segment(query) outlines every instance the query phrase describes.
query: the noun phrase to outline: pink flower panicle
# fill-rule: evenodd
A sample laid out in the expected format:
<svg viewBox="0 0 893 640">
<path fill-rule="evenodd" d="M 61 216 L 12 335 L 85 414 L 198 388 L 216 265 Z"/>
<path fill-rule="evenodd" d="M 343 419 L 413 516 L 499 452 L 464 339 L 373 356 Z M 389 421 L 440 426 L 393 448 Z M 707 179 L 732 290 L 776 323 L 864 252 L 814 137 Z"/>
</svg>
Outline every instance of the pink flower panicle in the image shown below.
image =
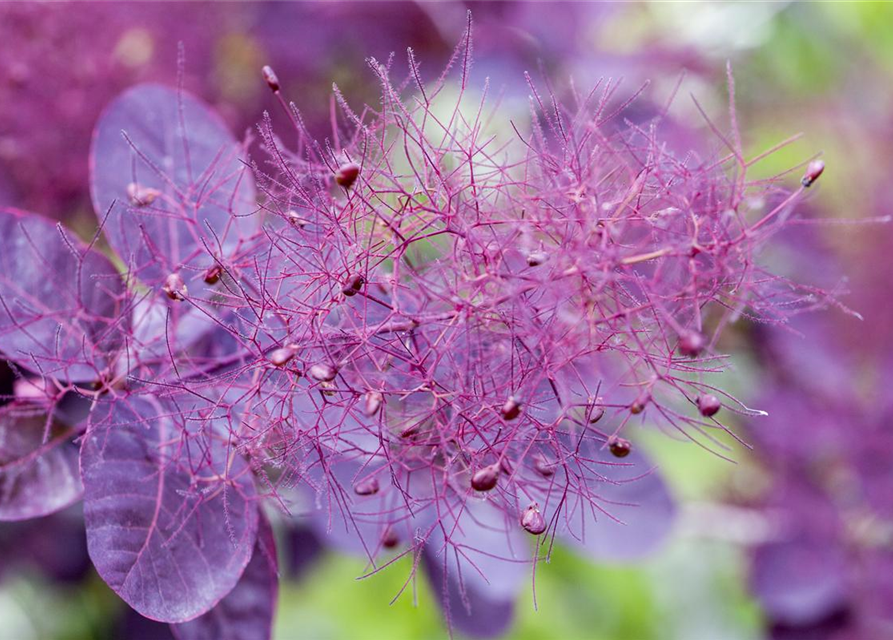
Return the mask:
<svg viewBox="0 0 893 640">
<path fill-rule="evenodd" d="M 35 338 L 34 305 L 7 306 L 21 315 L 3 329 L 22 343 L 9 356 L 46 381 L 49 416 L 73 393 L 89 406 L 72 435 L 85 433 L 81 456 L 85 503 L 91 554 L 100 573 L 141 614 L 175 623 L 192 620 L 252 575 L 260 585 L 274 569 L 252 552 L 269 526 L 256 507 L 262 498 L 290 516 L 306 516 L 338 543 L 367 555 L 373 573 L 399 554 L 412 554 L 444 601 L 448 622 L 470 632 L 487 616 L 488 634 L 510 613 L 521 570 L 540 557 L 524 550 L 532 536 L 557 536 L 598 558 L 629 559 L 651 550 L 668 530 L 675 510 L 667 489 L 636 441 L 641 424 L 666 429 L 714 451 L 721 450 L 719 413 L 756 414 L 712 382 L 726 365 L 716 346 L 725 326 L 743 317 L 780 325 L 792 314 L 825 303 L 822 292 L 798 286 L 760 266 L 759 251 L 789 221 L 793 208 L 823 168 L 810 163 L 800 188 L 787 194 L 778 178 L 753 180 L 743 151 L 733 106 L 729 133 L 703 115 L 718 148 L 709 154 L 677 149 L 661 138 L 662 129 L 676 126 L 664 111 L 646 122 L 622 119 L 638 94 L 620 100 L 617 83 L 602 81 L 586 94 L 570 89 L 566 102 L 530 83 L 529 126 L 500 121 L 502 108 L 471 89 L 471 20 L 444 74 L 426 82 L 410 50 L 408 78 L 394 82 L 389 62 L 368 61 L 381 86 L 381 105 L 353 108 L 336 87 L 332 140 L 311 138 L 296 107 L 283 99 L 280 80 L 269 66 L 261 72 L 293 130 L 279 137 L 268 113 L 258 128 L 265 163 L 249 163 L 224 126 L 195 99 L 153 84 L 137 87 L 109 106 L 94 137 L 93 194 L 106 236 L 123 264 L 123 277 L 111 261 L 61 235 L 55 239 L 60 271 L 77 284 L 103 282 L 103 296 L 61 291 L 52 312 L 67 320 L 52 349 Z M 118 585 L 120 545 L 149 549 L 134 562 L 170 562 L 172 555 L 156 538 L 184 545 L 205 534 L 205 518 L 226 535 L 201 538 L 202 557 L 182 556 L 221 571 L 211 590 L 183 603 L 169 596 L 178 585 Z M 102 534 L 107 519 L 137 512 L 135 490 L 152 500 L 182 500 L 186 508 L 148 509 L 135 533 Z M 120 460 L 126 460 L 159 485 L 129 488 Z M 8 211 L 0 220 L 27 240 L 27 224 Z M 20 296 L 20 283 L 1 281 L 4 296 Z M 139 533 L 157 527 L 165 534 L 140 542 Z M 81 279 L 88 256 L 96 265 Z M 236 546 L 233 563 L 220 562 Z"/>
<path fill-rule="evenodd" d="M 403 528 L 402 540 L 419 550 L 440 529 L 446 546 L 455 543 L 449 525 L 482 500 L 502 514 L 504 532 L 519 526 L 538 535 L 547 527 L 580 540 L 579 510 L 612 517 L 600 494 L 634 448 L 634 427 L 641 422 L 670 429 L 713 449 L 723 448 L 713 433 L 727 429 L 713 418 L 722 406 L 730 413 L 758 414 L 707 381 L 725 367 L 716 345 L 724 327 L 742 317 L 775 324 L 817 303 L 821 293 L 802 288 L 760 267 L 759 251 L 786 222 L 803 191 L 785 194 L 779 178 L 750 180 L 747 172 L 763 155 L 746 160 L 734 115 L 729 133 L 704 116 L 721 149 L 705 156 L 664 144 L 660 129 L 675 125 L 664 112 L 647 123 L 621 120 L 630 100 L 618 99 L 618 84 L 602 80 L 587 95 L 571 91 L 568 106 L 530 84 L 530 129 L 507 141 L 489 130 L 501 112 L 469 89 L 470 41 L 466 38 L 443 75 L 426 83 L 410 51 L 408 79 L 392 81 L 389 62 L 368 61 L 382 88 L 381 105 L 353 108 L 335 87 L 342 120 L 330 141 L 311 140 L 293 104 L 286 110 L 295 128 L 290 145 L 275 135 L 269 116 L 258 128 L 268 160 L 256 169 L 271 230 L 264 264 L 272 295 L 262 301 L 240 300 L 257 317 L 276 317 L 277 327 L 259 326 L 278 342 L 298 345 L 295 358 L 310 367 L 307 379 L 269 373 L 254 375 L 244 393 L 257 396 L 249 421 L 260 430 L 241 446 L 261 461 L 273 440 L 289 488 L 299 477 L 330 498 L 329 517 L 388 532 Z M 346 465 L 358 478 L 373 474 L 381 483 L 375 502 L 342 508 L 336 499 L 344 484 L 333 468 Z M 376 544 L 365 548 L 374 563 Z M 313 373 L 331 366 L 331 377 Z"/>
</svg>

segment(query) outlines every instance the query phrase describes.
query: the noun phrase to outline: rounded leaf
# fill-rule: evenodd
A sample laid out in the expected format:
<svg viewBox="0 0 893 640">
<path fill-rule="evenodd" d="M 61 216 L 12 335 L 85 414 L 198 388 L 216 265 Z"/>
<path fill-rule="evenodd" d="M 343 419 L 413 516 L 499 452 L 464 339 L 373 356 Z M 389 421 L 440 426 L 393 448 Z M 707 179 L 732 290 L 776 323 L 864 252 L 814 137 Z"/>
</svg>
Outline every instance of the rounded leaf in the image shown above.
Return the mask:
<svg viewBox="0 0 893 640">
<path fill-rule="evenodd" d="M 272 529 L 266 517 L 261 517 L 252 558 L 235 588 L 209 612 L 191 621 L 170 626 L 178 640 L 240 640 L 245 639 L 262 640 L 271 638 L 273 619 L 278 592 L 278 568 L 275 543 Z"/>
<path fill-rule="evenodd" d="M 128 90 L 109 105 L 101 117 L 94 133 L 91 154 L 91 193 L 95 209 L 100 218 L 111 209 L 111 214 L 103 227 L 111 245 L 138 276 L 147 283 L 156 284 L 183 268 L 201 272 L 213 263 L 212 256 L 225 257 L 237 244 L 244 221 L 236 216 L 249 214 L 256 208 L 254 179 L 243 162 L 244 150 L 213 111 L 192 95 L 155 84 L 143 84 Z"/>
<path fill-rule="evenodd" d="M 310 473 L 320 488 L 313 500 L 315 508 L 310 511 L 308 523 L 311 529 L 326 545 L 343 553 L 366 557 L 373 561 L 380 553 L 387 551 L 382 544 L 383 537 L 390 527 L 398 528 L 405 538 L 406 521 L 410 514 L 402 495 L 392 483 L 390 471 L 376 457 L 368 460 L 342 460 L 329 464 L 326 475 L 318 467 Z M 368 482 L 373 478 L 380 487 L 375 493 L 364 495 L 357 494 L 356 487 Z"/>
<path fill-rule="evenodd" d="M 12 209 L 0 209 L 0 348 L 8 358 L 23 367 L 43 374 L 78 382 L 92 381 L 107 363 L 107 356 L 120 346 L 123 333 L 121 313 L 124 284 L 114 265 L 103 255 L 86 247 L 56 224 L 41 216 Z"/>
<path fill-rule="evenodd" d="M 42 409 L 12 404 L 0 408 L 0 521 L 23 520 L 44 516 L 60 510 L 75 502 L 81 497 L 83 490 L 78 468 L 78 448 L 72 441 L 77 434 L 75 429 L 54 421 L 48 425 L 48 416 Z"/>
<path fill-rule="evenodd" d="M 252 555 L 258 528 L 255 488 L 246 462 L 227 445 L 226 438 L 214 433 L 190 435 L 159 402 L 138 398 L 112 403 L 105 418 L 92 424 L 82 446 L 81 468 L 85 492 L 84 508 L 89 552 L 99 574 L 129 605 L 146 617 L 165 622 L 185 622 L 207 612 L 235 587 Z"/>
<path fill-rule="evenodd" d="M 525 587 L 529 563 L 529 546 L 516 522 L 495 508 L 483 502 L 468 502 L 462 507 L 457 507 L 458 518 L 447 514 L 437 523 L 425 544 L 422 556 L 424 568 L 444 613 L 448 626 L 470 637 L 489 638 L 502 636 L 513 621 L 516 596 Z"/>
<path fill-rule="evenodd" d="M 667 538 L 672 530 L 677 511 L 675 503 L 661 475 L 648 458 L 635 448 L 621 463 L 610 462 L 607 451 L 598 453 L 605 464 L 592 464 L 575 470 L 584 476 L 588 493 L 584 495 L 577 490 L 568 496 L 559 519 L 558 531 L 564 540 L 579 548 L 590 557 L 599 562 L 627 562 L 641 558 L 655 551 Z"/>
<path fill-rule="evenodd" d="M 758 548 L 755 554 L 750 578 L 752 590 L 772 620 L 795 626 L 803 626 L 815 623 L 848 605 L 847 561 L 839 540 L 801 536 L 772 542 Z"/>
</svg>

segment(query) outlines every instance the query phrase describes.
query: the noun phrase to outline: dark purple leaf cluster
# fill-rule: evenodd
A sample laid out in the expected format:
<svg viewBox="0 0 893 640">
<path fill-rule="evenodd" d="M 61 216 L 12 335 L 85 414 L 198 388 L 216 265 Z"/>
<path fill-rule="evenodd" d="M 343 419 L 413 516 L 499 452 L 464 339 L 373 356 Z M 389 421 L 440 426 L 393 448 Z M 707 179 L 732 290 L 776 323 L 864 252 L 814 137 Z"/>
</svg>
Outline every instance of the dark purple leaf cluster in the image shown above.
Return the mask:
<svg viewBox="0 0 893 640">
<path fill-rule="evenodd" d="M 759 331 L 755 343 L 765 377 L 760 402 L 770 416 L 747 432 L 755 448 L 761 480 L 752 491 L 736 497 L 736 501 L 759 514 L 763 526 L 752 547 L 749 585 L 765 611 L 773 639 L 859 640 L 888 637 L 893 629 L 893 584 L 890 579 L 893 562 L 893 475 L 888 460 L 893 446 L 891 380 L 891 348 L 885 337 L 890 308 L 881 302 L 889 297 L 889 284 L 879 285 L 864 275 L 852 282 L 855 304 L 872 314 L 871 321 L 858 326 L 830 316 L 796 325 L 801 339 L 776 331 Z M 872 229 L 873 238 L 863 238 L 863 247 L 889 247 L 889 232 Z M 826 261 L 830 253 L 811 247 L 799 249 L 805 261 L 821 255 Z M 821 350 L 803 349 L 802 339 L 823 345 Z"/>
</svg>

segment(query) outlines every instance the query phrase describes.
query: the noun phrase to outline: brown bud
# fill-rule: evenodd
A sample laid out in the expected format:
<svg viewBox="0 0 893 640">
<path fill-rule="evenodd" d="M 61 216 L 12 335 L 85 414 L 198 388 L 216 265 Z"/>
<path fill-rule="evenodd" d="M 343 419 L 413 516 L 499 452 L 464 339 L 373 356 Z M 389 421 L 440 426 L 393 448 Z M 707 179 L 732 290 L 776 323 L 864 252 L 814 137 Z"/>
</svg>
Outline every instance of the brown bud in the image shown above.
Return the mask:
<svg viewBox="0 0 893 640">
<path fill-rule="evenodd" d="M 312 365 L 308 371 L 308 375 L 315 380 L 321 382 L 329 382 L 335 379 L 337 375 L 337 369 L 329 364 L 323 363 L 319 363 Z"/>
<path fill-rule="evenodd" d="M 270 88 L 274 93 L 280 91 L 280 85 L 279 80 L 276 74 L 273 69 L 269 66 L 263 66 L 262 71 L 263 78 Z"/>
<path fill-rule="evenodd" d="M 635 415 L 639 414 L 643 412 L 649 400 L 648 395 L 644 394 L 636 399 L 630 406 L 630 412 Z"/>
<path fill-rule="evenodd" d="M 509 421 L 516 419 L 520 414 L 522 409 L 522 405 L 518 399 L 511 395 L 505 402 L 500 411 L 501 415 L 504 420 Z"/>
<path fill-rule="evenodd" d="M 335 180 L 338 185 L 346 189 L 350 189 L 358 177 L 360 170 L 360 166 L 353 162 L 349 162 L 340 166 L 335 173 Z"/>
<path fill-rule="evenodd" d="M 605 411 L 603 407 L 598 405 L 604 400 L 600 397 L 595 399 L 595 403 L 590 403 L 589 420 L 589 424 L 594 424 L 598 422 L 604 417 Z"/>
<path fill-rule="evenodd" d="M 392 526 L 388 526 L 382 536 L 381 543 L 384 548 L 391 549 L 397 546 L 400 541 L 399 536 Z"/>
<path fill-rule="evenodd" d="M 682 356 L 694 358 L 700 355 L 706 346 L 706 337 L 701 333 L 693 330 L 684 332 L 679 336 L 678 351 Z"/>
<path fill-rule="evenodd" d="M 545 263 L 548 259 L 548 254 L 540 250 L 530 252 L 527 257 L 527 262 L 530 267 L 534 267 L 539 266 Z"/>
<path fill-rule="evenodd" d="M 383 395 L 377 391 L 370 391 L 365 394 L 363 411 L 366 416 L 371 417 L 375 416 L 379 411 L 383 402 Z"/>
<path fill-rule="evenodd" d="M 801 180 L 801 183 L 804 188 L 810 187 L 823 173 L 825 166 L 824 162 L 821 160 L 814 160 L 808 165 L 805 173 Z"/>
<path fill-rule="evenodd" d="M 400 433 L 400 438 L 410 438 L 418 434 L 421 428 L 421 422 L 417 422 L 403 429 Z"/>
<path fill-rule="evenodd" d="M 534 468 L 542 476 L 547 478 L 553 476 L 555 472 L 555 465 L 544 457 L 542 454 L 537 454 L 534 459 Z"/>
<path fill-rule="evenodd" d="M 717 414 L 721 410 L 722 405 L 719 399 L 715 396 L 711 394 L 707 394 L 697 397 L 697 404 L 700 414 L 706 417 L 711 417 Z"/>
<path fill-rule="evenodd" d="M 624 458 L 629 455 L 632 449 L 632 445 L 630 441 L 615 435 L 611 435 L 608 440 L 608 446 L 612 455 L 618 458 Z"/>
<path fill-rule="evenodd" d="M 163 286 L 162 285 L 162 290 L 171 300 L 180 301 L 184 300 L 187 293 L 187 288 L 183 280 L 177 272 L 168 275 Z"/>
<path fill-rule="evenodd" d="M 129 183 L 126 189 L 126 193 L 130 202 L 133 206 L 139 207 L 151 205 L 161 194 L 159 190 L 152 188 L 143 186 L 137 183 Z"/>
<path fill-rule="evenodd" d="M 215 265 L 206 270 L 203 278 L 205 283 L 209 285 L 216 284 L 220 279 L 223 272 L 222 268 L 218 265 Z"/>
<path fill-rule="evenodd" d="M 350 276 L 342 289 L 342 293 L 346 296 L 350 297 L 361 291 L 365 283 L 365 280 L 361 274 L 355 274 Z"/>
<path fill-rule="evenodd" d="M 499 474 L 499 469 L 498 465 L 494 464 L 482 468 L 475 472 L 471 480 L 472 488 L 477 491 L 484 492 L 492 490 L 496 486 Z"/>
<path fill-rule="evenodd" d="M 380 486 L 377 478 L 372 477 L 357 483 L 354 487 L 354 491 L 357 495 L 364 496 L 374 495 L 379 492 Z"/>
<path fill-rule="evenodd" d="M 537 504 L 533 503 L 526 509 L 522 512 L 521 521 L 521 526 L 527 531 L 533 535 L 541 535 L 547 528 L 545 520 L 540 512 Z"/>
</svg>

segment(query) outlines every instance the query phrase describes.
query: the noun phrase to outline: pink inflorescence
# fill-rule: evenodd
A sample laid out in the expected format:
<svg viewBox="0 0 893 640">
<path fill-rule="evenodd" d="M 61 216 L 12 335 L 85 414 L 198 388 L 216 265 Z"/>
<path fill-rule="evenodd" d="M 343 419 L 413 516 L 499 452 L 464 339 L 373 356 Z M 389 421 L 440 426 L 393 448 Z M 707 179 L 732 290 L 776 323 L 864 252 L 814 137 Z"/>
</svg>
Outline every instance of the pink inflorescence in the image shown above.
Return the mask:
<svg viewBox="0 0 893 640">
<path fill-rule="evenodd" d="M 269 369 L 263 352 L 231 381 L 256 399 L 242 419 L 255 430 L 240 436 L 242 449 L 284 470 L 269 480 L 273 492 L 304 479 L 323 497 L 325 527 L 349 530 L 374 564 L 391 533 L 434 556 L 450 574 L 449 548 L 483 547 L 490 555 L 512 560 L 512 539 L 519 527 L 537 536 L 547 530 L 585 545 L 623 508 L 609 503 L 610 490 L 655 475 L 631 439 L 619 437 L 644 418 L 712 446 L 720 406 L 745 414 L 756 413 L 704 380 L 724 363 L 713 349 L 721 329 L 741 316 L 782 324 L 789 313 L 815 302 L 815 297 L 761 268 L 756 255 L 768 237 L 784 224 L 803 189 L 787 195 L 771 181 L 751 181 L 732 112 L 732 132 L 726 135 L 708 121 L 725 150 L 705 157 L 668 148 L 659 135 L 665 116 L 640 124 L 622 121 L 629 100 L 618 100 L 616 83 L 600 82 L 589 94 L 572 94 L 568 107 L 530 84 L 530 129 L 506 142 L 487 128 L 501 114 L 469 89 L 470 40 L 465 40 L 450 65 L 455 72 L 426 83 L 410 50 L 408 80 L 392 82 L 388 65 L 369 60 L 383 87 L 381 105 L 354 110 L 335 88 L 343 120 L 334 139 L 321 144 L 309 137 L 294 106 L 282 104 L 298 142 L 286 146 L 274 134 L 270 116 L 258 127 L 268 160 L 257 171 L 270 227 L 262 253 L 269 297 L 240 299 L 273 349 L 296 344 L 296 369 L 310 372 L 306 377 Z M 492 550 L 467 531 L 456 533 L 482 510 L 496 512 L 483 528 L 497 528 L 500 541 Z M 368 487 L 369 478 L 378 478 L 374 499 L 343 505 L 340 497 L 346 488 Z M 465 571 L 480 570 L 481 558 L 458 561 Z"/>
<path fill-rule="evenodd" d="M 0 218 L 19 251 L 57 260 L 52 278 L 17 282 L 17 260 L 6 266 L 0 288 L 11 321 L 1 323 L 4 353 L 35 378 L 43 378 L 50 412 L 59 413 L 63 395 L 87 400 L 86 418 L 59 414 L 69 438 L 82 437 L 80 464 L 83 486 L 71 486 L 69 503 L 83 492 L 90 553 L 99 572 L 126 601 L 147 617 L 179 624 L 204 613 L 238 584 L 269 595 L 268 526 L 257 505 L 264 499 L 289 517 L 306 517 L 339 545 L 364 552 L 374 572 L 396 552 L 414 555 L 443 600 L 448 621 L 468 633 L 493 634 L 506 625 L 538 540 L 558 536 L 597 558 L 627 560 L 652 550 L 670 528 L 675 508 L 666 487 L 637 443 L 635 430 L 645 421 L 716 449 L 717 412 L 754 413 L 709 382 L 724 366 L 714 347 L 723 328 L 741 316 L 782 324 L 791 312 L 816 303 L 816 296 L 760 268 L 757 251 L 788 219 L 806 184 L 788 195 L 775 180 L 750 181 L 745 159 L 733 114 L 729 135 L 707 119 L 721 151 L 703 155 L 666 146 L 659 134 L 670 122 L 664 111 L 648 122 L 628 122 L 617 84 L 606 80 L 584 95 L 572 90 L 565 104 L 530 82 L 530 126 L 504 122 L 512 137 L 490 130 L 502 113 L 470 88 L 471 21 L 444 75 L 426 83 L 410 49 L 406 81 L 392 82 L 390 64 L 368 61 L 382 88 L 381 105 L 354 110 L 335 88 L 340 114 L 333 139 L 318 143 L 308 134 L 299 111 L 282 98 L 283 78 L 266 66 L 257 81 L 268 84 L 294 131 L 279 138 L 268 114 L 258 128 L 263 152 L 251 162 L 215 115 L 190 95 L 154 84 L 132 88 L 108 107 L 93 138 L 92 195 L 102 228 L 122 267 L 36 218 L 8 210 Z M 181 575 L 206 585 L 183 600 L 181 584 L 121 580 L 130 574 Z M 13 304 L 30 288 L 42 288 L 44 305 Z M 30 239 L 39 233 L 53 241 L 39 253 Z M 131 486 L 134 467 L 147 482 Z"/>
<path fill-rule="evenodd" d="M 312 408 L 314 435 L 329 412 L 340 417 L 323 428 L 337 459 L 381 457 L 395 478 L 419 464 L 436 471 L 438 490 L 467 495 L 481 469 L 497 469 L 505 459 L 515 471 L 499 476 L 499 499 L 515 504 L 525 469 L 533 469 L 541 448 L 566 470 L 575 467 L 580 440 L 604 444 L 640 413 L 695 434 L 718 426 L 695 415 L 714 416 L 722 403 L 746 412 L 740 403 L 700 381 L 722 365 L 712 348 L 720 329 L 741 315 L 779 323 L 805 295 L 759 268 L 755 253 L 783 220 L 794 198 L 778 198 L 771 183 L 749 182 L 740 147 L 732 142 L 726 157 L 679 156 L 659 140 L 660 120 L 622 127 L 613 83 L 602 83 L 567 109 L 531 86 L 532 130 L 507 144 L 486 132 L 487 122 L 497 114 L 468 106 L 465 49 L 454 60 L 460 69 L 459 94 L 447 93 L 447 78 L 424 85 L 410 53 L 413 82 L 401 94 L 388 77 L 388 66 L 369 61 L 384 87 L 381 109 L 354 112 L 336 92 L 346 121 L 336 140 L 321 145 L 305 136 L 298 112 L 290 111 L 299 140 L 297 151 L 281 145 L 267 122 L 259 127 L 271 163 L 260 172 L 266 212 L 276 229 L 269 237 L 266 277 L 276 292 L 260 306 L 248 297 L 240 301 L 262 320 L 257 327 L 277 343 L 300 345 L 295 357 L 309 368 L 308 386 L 293 377 L 258 380 L 255 388 L 269 398 L 274 421 L 305 433 L 310 426 L 293 420 L 297 407 Z M 778 204 L 754 220 L 748 206 L 759 194 Z M 320 403 L 314 384 L 333 382 L 335 393 Z M 374 392 L 375 410 L 363 409 Z M 288 225 L 298 214 L 304 225 Z"/>
</svg>

